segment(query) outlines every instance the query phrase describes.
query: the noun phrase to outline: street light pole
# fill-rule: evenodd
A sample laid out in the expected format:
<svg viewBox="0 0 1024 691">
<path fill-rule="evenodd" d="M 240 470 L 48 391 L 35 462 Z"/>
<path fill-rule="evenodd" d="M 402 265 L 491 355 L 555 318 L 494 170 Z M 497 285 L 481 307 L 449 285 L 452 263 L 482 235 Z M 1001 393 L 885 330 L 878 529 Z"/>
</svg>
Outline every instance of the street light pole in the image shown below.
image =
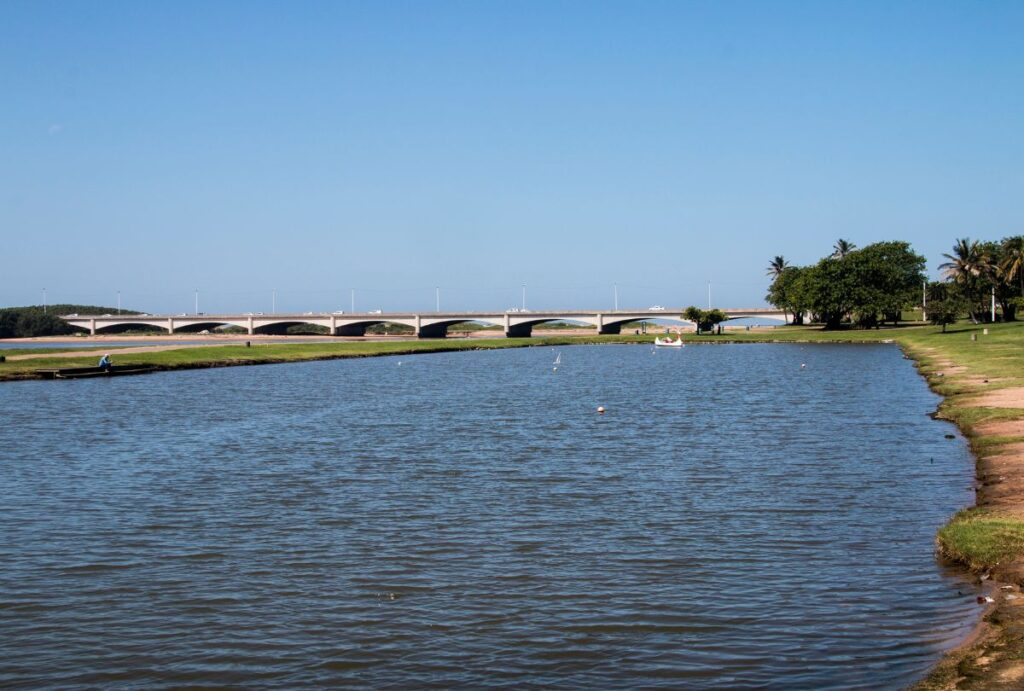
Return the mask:
<svg viewBox="0 0 1024 691">
<path fill-rule="evenodd" d="M 355 311 L 355 290 L 356 289 L 352 288 L 350 297 L 351 301 L 350 306 L 350 311 L 354 313 Z"/>
<path fill-rule="evenodd" d="M 435 287 L 436 295 L 436 311 L 440 313 L 440 291 L 439 287 Z"/>
<path fill-rule="evenodd" d="M 199 293 L 198 289 L 195 289 L 195 314 L 197 317 L 199 313 L 198 306 Z"/>
<path fill-rule="evenodd" d="M 712 291 L 711 282 L 709 279 L 708 284 L 708 309 L 711 310 L 712 308 Z"/>
<path fill-rule="evenodd" d="M 526 307 L 526 286 L 524 283 L 522 286 L 522 310 L 525 311 Z"/>
<path fill-rule="evenodd" d="M 618 311 L 619 307 L 618 306 L 618 296 L 617 283 L 613 283 L 614 289 L 614 311 Z"/>
<path fill-rule="evenodd" d="M 43 288 L 42 292 L 43 302 L 43 306 L 44 314 L 46 314 L 47 310 L 47 295 L 46 288 Z"/>
<path fill-rule="evenodd" d="M 121 313 L 121 291 L 117 290 L 117 314 L 120 315 Z"/>
</svg>

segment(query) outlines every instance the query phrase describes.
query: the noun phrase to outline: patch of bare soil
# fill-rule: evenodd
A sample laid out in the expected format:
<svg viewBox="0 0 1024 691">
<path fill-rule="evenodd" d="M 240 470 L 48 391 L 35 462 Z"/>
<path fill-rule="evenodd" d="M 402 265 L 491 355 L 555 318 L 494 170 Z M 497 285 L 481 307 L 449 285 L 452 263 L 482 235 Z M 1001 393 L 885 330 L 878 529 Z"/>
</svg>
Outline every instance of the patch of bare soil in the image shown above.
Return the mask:
<svg viewBox="0 0 1024 691">
<path fill-rule="evenodd" d="M 978 464 L 978 478 L 981 485 L 978 492 L 978 504 L 997 508 L 1003 513 L 1024 519 L 1024 443 L 1016 443 L 1001 447 L 999 452 L 981 459 Z"/>
<path fill-rule="evenodd" d="M 1019 408 L 1024 409 L 1024 387 L 1012 387 L 1010 388 L 998 389 L 987 392 L 975 399 L 972 399 L 971 405 L 977 407 L 1012 408 Z"/>
<path fill-rule="evenodd" d="M 1024 436 L 1024 419 L 1019 419 L 1015 420 L 1006 420 L 983 423 L 976 426 L 974 430 L 978 436 Z"/>
<path fill-rule="evenodd" d="M 178 344 L 154 346 L 145 346 L 118 348 L 113 348 L 106 351 L 71 351 L 52 353 L 18 355 L 6 357 L 7 361 L 13 361 L 52 358 L 76 358 L 93 356 L 98 361 L 103 352 L 111 355 L 153 352 L 201 347 L 207 347 L 218 344 L 193 345 Z"/>
</svg>

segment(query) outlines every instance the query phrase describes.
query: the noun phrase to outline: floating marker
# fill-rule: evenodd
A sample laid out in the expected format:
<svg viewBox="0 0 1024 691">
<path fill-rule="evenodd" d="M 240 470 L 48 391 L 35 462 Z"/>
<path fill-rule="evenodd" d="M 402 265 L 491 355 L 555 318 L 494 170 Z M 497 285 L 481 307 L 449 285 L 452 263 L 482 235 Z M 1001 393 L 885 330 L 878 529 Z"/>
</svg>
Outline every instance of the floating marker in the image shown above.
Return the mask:
<svg viewBox="0 0 1024 691">
<path fill-rule="evenodd" d="M 806 364 L 804 363 L 803 363 L 800 365 L 801 369 L 806 368 Z"/>
<path fill-rule="evenodd" d="M 604 414 L 605 412 L 605 408 L 602 406 L 598 406 L 597 411 L 600 414 Z"/>
</svg>

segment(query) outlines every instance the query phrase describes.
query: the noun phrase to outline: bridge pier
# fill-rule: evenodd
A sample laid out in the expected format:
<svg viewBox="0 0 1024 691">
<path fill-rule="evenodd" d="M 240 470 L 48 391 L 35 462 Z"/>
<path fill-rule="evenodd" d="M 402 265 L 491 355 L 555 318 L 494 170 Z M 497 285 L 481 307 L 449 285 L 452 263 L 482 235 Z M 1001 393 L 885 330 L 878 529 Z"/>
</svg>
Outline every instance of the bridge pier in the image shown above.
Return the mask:
<svg viewBox="0 0 1024 691">
<path fill-rule="evenodd" d="M 611 324 L 604 324 L 604 315 L 599 313 L 597 316 L 597 320 L 596 333 L 599 335 L 617 335 L 621 333 L 621 326 L 622 322 Z"/>
<path fill-rule="evenodd" d="M 365 336 L 367 327 L 367 324 L 354 324 L 350 325 L 345 325 L 337 326 L 333 333 L 330 335 L 341 336 L 358 337 Z"/>
<path fill-rule="evenodd" d="M 90 335 L 95 336 L 96 334 L 96 320 L 94 319 L 90 319 L 90 325 L 89 327 Z"/>
<path fill-rule="evenodd" d="M 423 339 L 432 338 L 446 338 L 447 334 L 447 326 L 442 324 L 435 324 L 424 326 L 421 325 L 417 327 L 416 334 L 417 338 Z"/>
<path fill-rule="evenodd" d="M 532 337 L 532 324 L 526 324 L 510 325 L 506 324 L 505 331 L 505 336 L 509 338 L 527 338 Z"/>
</svg>

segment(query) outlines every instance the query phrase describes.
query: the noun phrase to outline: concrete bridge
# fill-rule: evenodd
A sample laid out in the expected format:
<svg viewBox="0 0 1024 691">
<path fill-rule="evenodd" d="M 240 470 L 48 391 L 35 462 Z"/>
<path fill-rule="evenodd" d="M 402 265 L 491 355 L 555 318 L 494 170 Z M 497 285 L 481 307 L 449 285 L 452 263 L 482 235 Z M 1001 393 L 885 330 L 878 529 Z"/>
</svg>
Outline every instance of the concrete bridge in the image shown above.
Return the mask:
<svg viewBox="0 0 1024 691">
<path fill-rule="evenodd" d="M 169 333 L 195 333 L 229 325 L 243 328 L 250 334 L 280 334 L 293 325 L 309 324 L 327 328 L 331 336 L 363 336 L 369 326 L 385 323 L 402 324 L 413 328 L 418 338 L 444 338 L 449 326 L 471 322 L 502 326 L 506 337 L 530 337 L 534 326 L 548 322 L 567 321 L 592 326 L 598 334 L 619 334 L 623 324 L 644 319 L 654 319 L 690 323 L 681 317 L 684 309 L 667 309 L 663 311 L 640 310 L 462 312 L 384 313 L 334 313 L 211 315 L 67 315 L 62 317 L 71 325 L 86 330 L 91 334 L 118 332 L 132 326 L 144 325 L 164 329 Z M 721 310 L 731 319 L 758 318 L 788 322 L 787 315 L 780 310 L 762 308 Z"/>
</svg>

